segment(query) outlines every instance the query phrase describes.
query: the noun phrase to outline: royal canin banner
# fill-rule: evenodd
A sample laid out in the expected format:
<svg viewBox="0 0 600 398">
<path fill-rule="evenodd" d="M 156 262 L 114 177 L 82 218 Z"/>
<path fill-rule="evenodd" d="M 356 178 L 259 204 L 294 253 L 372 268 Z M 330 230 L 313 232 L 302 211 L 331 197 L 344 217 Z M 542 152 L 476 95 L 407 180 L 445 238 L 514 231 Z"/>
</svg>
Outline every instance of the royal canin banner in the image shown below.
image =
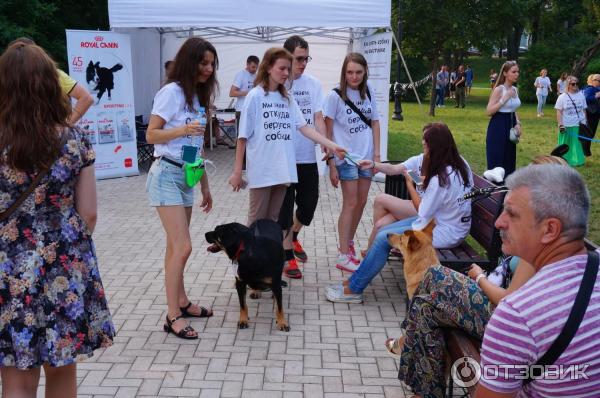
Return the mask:
<svg viewBox="0 0 600 398">
<path fill-rule="evenodd" d="M 96 152 L 95 170 L 97 179 L 134 175 L 138 173 L 132 69 L 130 39 L 128 35 L 110 32 L 96 31 L 66 30 L 70 76 L 89 91 L 94 98 L 94 104 L 80 120 L 77 125 L 87 134 Z"/>
</svg>

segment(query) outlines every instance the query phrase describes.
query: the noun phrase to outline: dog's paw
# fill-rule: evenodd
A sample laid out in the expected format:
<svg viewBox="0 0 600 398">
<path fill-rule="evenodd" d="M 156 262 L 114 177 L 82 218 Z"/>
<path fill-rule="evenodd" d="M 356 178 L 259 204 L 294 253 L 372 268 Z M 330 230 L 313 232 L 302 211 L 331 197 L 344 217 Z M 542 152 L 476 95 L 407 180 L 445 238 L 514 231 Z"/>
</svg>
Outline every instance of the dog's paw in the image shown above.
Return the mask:
<svg viewBox="0 0 600 398">
<path fill-rule="evenodd" d="M 277 329 L 281 331 L 288 332 L 290 331 L 290 328 L 288 324 L 286 323 L 280 323 L 282 324 L 277 324 Z"/>
<path fill-rule="evenodd" d="M 261 297 L 261 292 L 259 291 L 254 290 L 250 292 L 249 297 L 252 299 L 260 299 Z"/>
<path fill-rule="evenodd" d="M 238 324 L 238 329 L 247 329 L 248 327 L 248 322 L 246 321 L 239 321 Z"/>
</svg>

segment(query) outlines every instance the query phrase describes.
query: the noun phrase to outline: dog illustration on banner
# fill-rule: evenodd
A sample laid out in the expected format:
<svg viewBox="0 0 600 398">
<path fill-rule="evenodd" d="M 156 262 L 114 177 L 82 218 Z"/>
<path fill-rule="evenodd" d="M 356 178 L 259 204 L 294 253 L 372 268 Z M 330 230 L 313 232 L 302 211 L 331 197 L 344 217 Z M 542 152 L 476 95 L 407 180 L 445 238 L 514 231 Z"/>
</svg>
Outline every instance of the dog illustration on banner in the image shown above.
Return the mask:
<svg viewBox="0 0 600 398">
<path fill-rule="evenodd" d="M 97 91 L 97 97 L 96 106 L 100 101 L 105 91 L 108 95 L 108 100 L 111 100 L 111 92 L 114 88 L 114 73 L 124 68 L 123 65 L 119 63 L 115 64 L 112 68 L 101 67 L 99 62 L 94 62 L 90 60 L 86 69 L 86 78 L 87 84 L 91 86 L 95 85 L 96 86 L 90 90 Z"/>
</svg>

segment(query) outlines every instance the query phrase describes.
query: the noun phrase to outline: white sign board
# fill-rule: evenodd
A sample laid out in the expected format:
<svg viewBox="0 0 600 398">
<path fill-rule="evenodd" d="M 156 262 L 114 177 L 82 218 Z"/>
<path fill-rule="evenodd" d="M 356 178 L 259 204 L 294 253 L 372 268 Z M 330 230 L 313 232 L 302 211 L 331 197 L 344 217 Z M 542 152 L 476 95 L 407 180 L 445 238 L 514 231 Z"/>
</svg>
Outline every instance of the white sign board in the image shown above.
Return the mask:
<svg viewBox="0 0 600 398">
<path fill-rule="evenodd" d="M 376 91 L 375 96 L 379 113 L 380 129 L 380 145 L 381 161 L 387 161 L 388 134 L 389 98 L 390 70 L 391 62 L 392 40 L 392 32 L 386 32 L 364 37 L 354 41 L 353 46 L 353 51 L 361 53 L 367 60 L 369 71 L 369 81 Z"/>
<path fill-rule="evenodd" d="M 135 118 L 130 40 L 128 35 L 110 32 L 67 30 L 67 46 L 70 76 L 91 93 L 95 100 L 94 104 L 80 120 L 77 125 L 87 133 L 96 153 L 95 171 L 98 179 L 138 174 Z"/>
</svg>

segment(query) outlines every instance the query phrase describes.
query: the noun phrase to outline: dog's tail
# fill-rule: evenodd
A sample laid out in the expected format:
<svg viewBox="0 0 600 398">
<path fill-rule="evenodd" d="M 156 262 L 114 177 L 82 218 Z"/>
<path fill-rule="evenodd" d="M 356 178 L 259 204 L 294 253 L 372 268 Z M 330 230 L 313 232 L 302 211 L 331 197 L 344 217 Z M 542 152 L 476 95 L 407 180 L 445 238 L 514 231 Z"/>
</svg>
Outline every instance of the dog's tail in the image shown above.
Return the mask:
<svg viewBox="0 0 600 398">
<path fill-rule="evenodd" d="M 110 69 L 111 72 L 115 72 L 120 70 L 123 69 L 123 65 L 119 63 L 115 65 L 111 68 Z"/>
</svg>

